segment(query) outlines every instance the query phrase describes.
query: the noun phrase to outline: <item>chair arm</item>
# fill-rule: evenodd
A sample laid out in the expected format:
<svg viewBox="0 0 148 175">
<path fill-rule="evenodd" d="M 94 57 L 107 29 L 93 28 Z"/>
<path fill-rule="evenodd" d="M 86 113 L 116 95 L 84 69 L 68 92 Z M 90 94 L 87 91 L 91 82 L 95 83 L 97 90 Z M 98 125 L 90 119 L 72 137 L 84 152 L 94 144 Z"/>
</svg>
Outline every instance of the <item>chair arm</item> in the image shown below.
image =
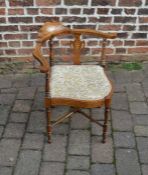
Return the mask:
<svg viewBox="0 0 148 175">
<path fill-rule="evenodd" d="M 117 37 L 117 33 L 106 33 L 99 31 L 97 31 L 93 29 L 72 29 L 72 32 L 76 34 L 83 34 L 90 35 L 98 37 L 100 37 L 108 39 L 113 39 Z"/>
<path fill-rule="evenodd" d="M 45 73 L 49 72 L 50 68 L 49 64 L 45 57 L 43 57 L 43 55 L 41 53 L 41 46 L 42 44 L 41 43 L 37 43 L 37 44 L 34 51 L 33 50 L 33 55 L 36 60 L 40 63 L 40 72 Z"/>
</svg>

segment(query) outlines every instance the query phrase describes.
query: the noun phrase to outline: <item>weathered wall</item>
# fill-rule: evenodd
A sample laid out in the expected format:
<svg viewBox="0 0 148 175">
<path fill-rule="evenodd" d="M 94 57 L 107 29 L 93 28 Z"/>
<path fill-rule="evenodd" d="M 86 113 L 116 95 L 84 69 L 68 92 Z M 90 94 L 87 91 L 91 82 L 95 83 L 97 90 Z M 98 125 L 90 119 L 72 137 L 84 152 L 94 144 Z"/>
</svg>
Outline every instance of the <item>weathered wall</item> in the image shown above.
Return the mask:
<svg viewBox="0 0 148 175">
<path fill-rule="evenodd" d="M 107 53 L 110 59 L 118 60 L 131 58 L 142 59 L 140 58 L 146 59 L 148 54 L 148 32 L 147 34 L 148 26 L 148 0 L 0 0 L 0 46 L 0 61 L 12 60 L 23 60 L 27 58 L 32 57 L 32 50 L 37 36 L 37 32 L 40 27 L 44 22 L 49 21 L 56 20 L 64 22 L 67 25 L 80 28 L 81 27 L 91 28 L 108 32 L 114 32 L 114 31 L 118 33 L 118 38 L 115 40 L 109 42 L 108 46 Z M 85 50 L 87 54 L 98 55 L 98 50 L 95 45 L 99 42 L 94 38 L 89 42 L 87 38 L 85 40 L 87 49 Z M 61 44 L 68 44 L 63 38 L 63 41 L 59 43 L 56 42 L 56 47 L 61 47 Z M 62 52 L 64 54 L 64 47 Z"/>
</svg>

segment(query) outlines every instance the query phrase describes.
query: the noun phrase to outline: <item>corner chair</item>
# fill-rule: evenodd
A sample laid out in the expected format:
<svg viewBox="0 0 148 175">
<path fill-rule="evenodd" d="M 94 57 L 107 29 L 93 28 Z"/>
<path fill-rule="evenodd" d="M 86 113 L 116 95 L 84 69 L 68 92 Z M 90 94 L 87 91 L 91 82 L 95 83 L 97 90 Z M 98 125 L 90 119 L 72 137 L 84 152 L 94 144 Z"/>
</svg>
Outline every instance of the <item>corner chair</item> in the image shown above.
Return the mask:
<svg viewBox="0 0 148 175">
<path fill-rule="evenodd" d="M 48 142 L 51 143 L 51 138 L 52 128 L 66 119 L 72 116 L 76 112 L 80 113 L 91 121 L 95 123 L 103 128 L 102 142 L 105 143 L 106 141 L 107 126 L 108 116 L 110 108 L 113 91 L 113 87 L 112 83 L 107 76 L 105 69 L 106 69 L 105 52 L 107 39 L 113 39 L 116 37 L 116 33 L 105 33 L 98 31 L 90 29 L 71 29 L 65 26 L 60 22 L 46 22 L 39 31 L 38 37 L 35 48 L 33 52 L 34 57 L 40 64 L 40 72 L 45 73 L 45 105 L 47 121 L 47 126 Z M 53 53 L 53 39 L 58 36 L 63 36 L 65 35 L 69 35 L 73 36 L 73 40 L 70 44 L 73 49 L 73 57 L 71 58 L 74 64 L 66 65 L 58 65 L 54 64 Z M 87 65 L 85 64 L 81 65 L 80 58 L 81 49 L 84 48 L 85 43 L 81 39 L 81 35 L 86 35 L 95 37 L 102 38 L 101 54 L 101 58 L 97 65 Z M 81 108 L 99 108 L 103 106 L 105 106 L 104 113 L 104 120 L 103 124 L 96 120 L 90 115 L 81 110 Z M 60 116 L 52 125 L 51 122 L 51 114 L 52 108 L 59 105 L 69 106 L 70 110 L 64 116 Z M 49 41 L 49 60 L 45 58 L 42 54 L 41 49 L 46 41 Z"/>
</svg>

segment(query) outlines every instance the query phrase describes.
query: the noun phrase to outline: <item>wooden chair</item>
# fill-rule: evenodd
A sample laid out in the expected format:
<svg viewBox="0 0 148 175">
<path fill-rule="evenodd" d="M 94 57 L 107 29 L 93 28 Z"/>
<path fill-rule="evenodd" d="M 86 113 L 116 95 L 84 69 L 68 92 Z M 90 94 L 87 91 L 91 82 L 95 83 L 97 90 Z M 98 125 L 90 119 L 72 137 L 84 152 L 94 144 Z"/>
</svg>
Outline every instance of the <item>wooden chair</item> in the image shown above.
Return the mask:
<svg viewBox="0 0 148 175">
<path fill-rule="evenodd" d="M 106 40 L 115 38 L 117 34 L 113 33 L 107 34 L 102 32 L 89 29 L 72 29 L 65 27 L 62 23 L 58 22 L 48 22 L 43 25 L 39 31 L 37 43 L 35 49 L 33 53 L 34 58 L 40 62 L 40 71 L 46 75 L 45 88 L 45 105 L 47 118 L 47 122 L 48 142 L 51 143 L 51 137 L 52 127 L 53 127 L 69 117 L 73 114 L 77 112 L 82 114 L 93 122 L 103 127 L 103 138 L 102 142 L 105 144 L 106 138 L 108 115 L 110 107 L 113 90 L 112 83 L 108 78 L 103 68 L 106 67 L 105 56 L 105 52 Z M 52 44 L 53 38 L 59 36 L 68 34 L 71 35 L 75 38 L 71 43 L 73 50 L 73 65 L 54 65 L 53 63 Z M 84 42 L 80 40 L 81 35 L 91 35 L 103 39 L 101 53 L 101 59 L 100 61 L 101 65 L 80 65 L 80 51 L 84 46 Z M 104 118 L 104 122 L 103 124 L 99 122 L 94 119 L 89 115 L 82 111 L 80 108 L 99 108 L 105 105 Z M 59 117 L 55 123 L 51 124 L 51 107 L 58 105 L 63 105 L 70 106 L 70 111 L 63 116 Z M 49 61 L 43 56 L 41 52 L 41 48 L 46 41 L 49 41 Z"/>
</svg>

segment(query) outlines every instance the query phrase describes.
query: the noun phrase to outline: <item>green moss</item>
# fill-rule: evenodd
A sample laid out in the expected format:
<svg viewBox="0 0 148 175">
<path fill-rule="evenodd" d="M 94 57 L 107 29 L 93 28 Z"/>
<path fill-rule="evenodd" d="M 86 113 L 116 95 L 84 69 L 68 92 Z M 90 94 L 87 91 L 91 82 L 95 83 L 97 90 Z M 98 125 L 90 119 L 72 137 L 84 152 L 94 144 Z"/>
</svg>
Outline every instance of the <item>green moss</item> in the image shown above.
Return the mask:
<svg viewBox="0 0 148 175">
<path fill-rule="evenodd" d="M 130 63 L 123 63 L 121 64 L 121 68 L 125 69 L 129 71 L 135 70 L 139 70 L 143 68 L 142 64 L 137 62 L 132 62 Z"/>
<path fill-rule="evenodd" d="M 138 62 L 123 62 L 125 63 L 115 64 L 109 64 L 109 70 L 111 70 L 113 72 L 123 69 L 128 70 L 126 71 L 138 70 L 143 69 L 143 67 L 142 63 Z"/>
</svg>

